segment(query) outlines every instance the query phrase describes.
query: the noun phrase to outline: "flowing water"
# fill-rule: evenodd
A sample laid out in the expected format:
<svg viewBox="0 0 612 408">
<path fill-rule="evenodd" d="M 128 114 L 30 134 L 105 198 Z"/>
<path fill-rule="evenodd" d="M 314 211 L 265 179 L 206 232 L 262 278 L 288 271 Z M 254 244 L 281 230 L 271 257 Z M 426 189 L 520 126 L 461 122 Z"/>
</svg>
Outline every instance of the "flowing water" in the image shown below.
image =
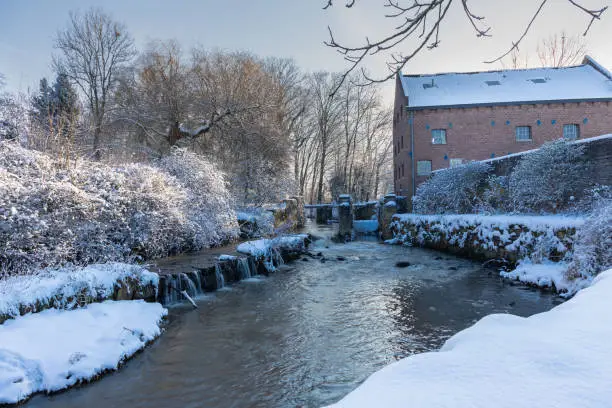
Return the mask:
<svg viewBox="0 0 612 408">
<path fill-rule="evenodd" d="M 339 400 L 374 372 L 397 359 L 413 354 L 438 349 L 448 337 L 490 313 L 510 313 L 525 316 L 548 310 L 562 301 L 553 295 L 503 282 L 493 270 L 484 269 L 477 263 L 422 249 L 383 245 L 372 241 L 360 241 L 340 246 L 324 239 L 315 242 L 313 252 L 321 251 L 327 261 L 307 257 L 279 270 L 268 278 L 252 277 L 225 290 L 199 297 L 199 308 L 195 310 L 182 306 L 171 307 L 165 333 L 150 347 L 130 361 L 119 372 L 109 375 L 94 383 L 53 396 L 36 396 L 26 405 L 30 407 L 93 408 L 124 407 L 162 408 L 175 407 L 234 408 L 269 407 L 319 407 Z M 396 262 L 410 262 L 410 267 L 396 268 Z M 330 233 L 319 229 L 316 233 Z"/>
</svg>

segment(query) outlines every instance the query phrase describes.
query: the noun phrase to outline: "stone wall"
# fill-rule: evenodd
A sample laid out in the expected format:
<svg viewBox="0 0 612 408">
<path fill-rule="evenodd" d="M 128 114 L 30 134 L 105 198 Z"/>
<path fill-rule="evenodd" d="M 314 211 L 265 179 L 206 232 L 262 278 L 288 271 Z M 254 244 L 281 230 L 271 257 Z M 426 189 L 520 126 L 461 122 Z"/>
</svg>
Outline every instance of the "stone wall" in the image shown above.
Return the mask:
<svg viewBox="0 0 612 408">
<path fill-rule="evenodd" d="M 280 207 L 273 210 L 274 218 L 274 228 L 282 232 L 294 232 L 304 227 L 305 223 L 304 202 L 302 197 L 294 197 L 283 200 Z"/>
<path fill-rule="evenodd" d="M 494 260 L 509 266 L 515 265 L 519 259 L 536 256 L 543 260 L 559 261 L 572 251 L 576 229 L 584 222 L 579 218 L 524 216 L 481 216 L 471 215 L 427 216 L 407 214 L 394 216 L 391 228 L 393 239 L 390 243 L 418 246 L 447 252 L 483 261 Z"/>
</svg>

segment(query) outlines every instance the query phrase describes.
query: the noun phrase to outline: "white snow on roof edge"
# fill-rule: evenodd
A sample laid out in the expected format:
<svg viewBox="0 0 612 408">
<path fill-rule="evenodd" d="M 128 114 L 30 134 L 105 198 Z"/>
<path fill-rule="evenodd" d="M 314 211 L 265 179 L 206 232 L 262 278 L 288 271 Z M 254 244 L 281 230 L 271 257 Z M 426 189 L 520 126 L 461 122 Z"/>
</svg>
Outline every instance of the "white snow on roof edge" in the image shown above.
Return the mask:
<svg viewBox="0 0 612 408">
<path fill-rule="evenodd" d="M 399 75 L 403 91 L 408 100 L 408 109 L 442 108 L 446 107 L 496 105 L 530 103 L 540 103 L 606 100 L 612 100 L 612 74 L 590 57 L 585 57 L 583 64 L 569 67 L 553 68 L 538 68 L 457 73 L 442 73 L 425 75 Z M 500 83 L 492 86 L 486 84 L 491 81 Z M 433 83 L 433 87 L 423 87 Z"/>
</svg>

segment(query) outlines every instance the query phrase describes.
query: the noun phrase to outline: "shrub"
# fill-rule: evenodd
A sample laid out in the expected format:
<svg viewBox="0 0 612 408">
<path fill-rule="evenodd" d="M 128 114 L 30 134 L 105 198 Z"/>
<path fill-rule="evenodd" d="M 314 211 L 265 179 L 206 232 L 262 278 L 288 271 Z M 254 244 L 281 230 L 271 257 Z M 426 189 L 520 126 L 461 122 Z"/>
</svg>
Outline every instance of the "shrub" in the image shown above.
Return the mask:
<svg viewBox="0 0 612 408">
<path fill-rule="evenodd" d="M 27 273 L 41 267 L 111 261 L 126 261 L 136 257 L 148 259 L 188 250 L 195 250 L 217 244 L 238 234 L 232 201 L 223 177 L 210 163 L 195 155 L 177 150 L 154 166 L 139 164 L 116 167 L 84 161 L 68 169 L 60 169 L 55 162 L 43 154 L 23 149 L 14 143 L 0 142 L 0 248 L 0 273 Z"/>
<path fill-rule="evenodd" d="M 574 246 L 572 259 L 570 262 L 567 274 L 568 278 L 588 277 L 593 276 L 602 271 L 612 267 L 612 199 L 608 198 L 600 201 L 586 220 L 584 225 L 578 229 Z"/>
<path fill-rule="evenodd" d="M 558 212 L 569 207 L 574 197 L 582 192 L 587 186 L 587 167 L 582 158 L 584 151 L 584 145 L 570 143 L 564 140 L 559 140 L 546 143 L 542 147 L 528 154 L 523 155 L 521 159 L 510 175 L 509 190 L 512 203 L 515 211 L 524 212 Z"/>
<path fill-rule="evenodd" d="M 491 170 L 491 165 L 485 162 L 472 162 L 460 166 L 435 172 L 432 177 L 419 186 L 413 199 L 413 208 L 415 213 L 427 214 L 466 213 L 474 212 L 478 201 L 478 196 L 484 187 L 484 181 L 487 175 Z"/>
</svg>

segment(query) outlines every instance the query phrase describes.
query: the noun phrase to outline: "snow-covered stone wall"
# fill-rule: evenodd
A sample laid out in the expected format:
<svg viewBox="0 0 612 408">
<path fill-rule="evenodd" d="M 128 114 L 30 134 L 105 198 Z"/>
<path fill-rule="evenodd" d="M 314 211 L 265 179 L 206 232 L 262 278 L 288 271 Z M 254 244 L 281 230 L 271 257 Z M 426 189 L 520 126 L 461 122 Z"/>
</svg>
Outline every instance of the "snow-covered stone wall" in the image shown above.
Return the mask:
<svg viewBox="0 0 612 408">
<path fill-rule="evenodd" d="M 525 257 L 539 256 L 542 260 L 561 261 L 573 247 L 576 231 L 584 222 L 583 218 L 555 216 L 491 216 L 469 215 L 430 215 L 398 214 L 393 217 L 391 228 L 393 235 L 392 243 L 412 245 L 441 250 L 476 259 L 487 260 L 499 260 L 512 265 Z"/>
<path fill-rule="evenodd" d="M 109 263 L 107 264 L 95 264 L 84 267 L 69 267 L 43 270 L 36 274 L 25 276 L 14 276 L 0 280 L 0 324 L 9 319 L 29 313 L 37 313 L 50 308 L 69 310 L 109 299 L 116 300 L 124 300 L 143 299 L 155 302 L 159 280 L 158 275 L 140 266 L 120 263 Z"/>
</svg>

